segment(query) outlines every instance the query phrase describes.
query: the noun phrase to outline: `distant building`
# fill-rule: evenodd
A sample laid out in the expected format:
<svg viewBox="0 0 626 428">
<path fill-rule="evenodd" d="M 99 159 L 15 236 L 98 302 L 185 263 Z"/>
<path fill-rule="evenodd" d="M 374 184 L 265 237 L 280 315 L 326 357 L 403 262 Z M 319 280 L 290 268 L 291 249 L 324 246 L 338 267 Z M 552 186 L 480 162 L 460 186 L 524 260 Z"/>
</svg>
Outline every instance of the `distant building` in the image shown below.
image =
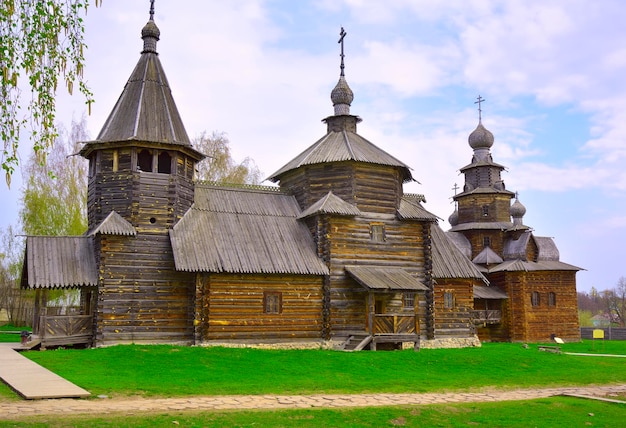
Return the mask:
<svg viewBox="0 0 626 428">
<path fill-rule="evenodd" d="M 28 237 L 22 285 L 42 291 L 56 287 L 81 288 L 81 324 L 44 317 L 36 329 L 54 345 L 76 336 L 96 346 L 120 343 L 267 344 L 381 349 L 421 343 L 428 346 L 474 346 L 481 340 L 548 341 L 553 334 L 569 340 L 579 340 L 574 267 L 558 261 L 558 251 L 550 238 L 535 237 L 522 223 L 523 209 L 500 180 L 501 166 L 492 162 L 489 149 L 494 137 L 481 125 L 469 136 L 475 159 L 461 170 L 467 179 L 464 191 L 454 197 L 458 204 L 449 233 L 440 228 L 437 217 L 423 208 L 424 196 L 404 193 L 403 184 L 413 180 L 409 166 L 358 134 L 359 117 L 349 113 L 353 95 L 345 78 L 342 58 L 340 79 L 330 95 L 335 113 L 325 119 L 327 133 L 268 178 L 279 186 L 228 186 L 193 181 L 195 164 L 205 157 L 192 147 L 178 112 L 156 50 L 160 33 L 152 18 L 142 30 L 144 48 L 135 69 L 97 138 L 85 144 L 80 153 L 89 161 L 88 213 L 89 230 L 81 237 Z M 37 304 L 44 309 L 45 299 Z"/>
</svg>

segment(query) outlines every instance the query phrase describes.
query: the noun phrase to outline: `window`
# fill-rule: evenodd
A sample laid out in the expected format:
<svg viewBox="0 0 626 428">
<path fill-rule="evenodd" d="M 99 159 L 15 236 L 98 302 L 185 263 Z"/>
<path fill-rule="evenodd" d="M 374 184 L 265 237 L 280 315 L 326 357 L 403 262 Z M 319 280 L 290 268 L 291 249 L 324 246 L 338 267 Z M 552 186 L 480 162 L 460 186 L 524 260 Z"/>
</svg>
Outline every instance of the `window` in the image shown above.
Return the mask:
<svg viewBox="0 0 626 428">
<path fill-rule="evenodd" d="M 447 309 L 452 309 L 455 307 L 455 303 L 454 294 L 452 291 L 445 291 L 444 294 L 444 308 Z"/>
<path fill-rule="evenodd" d="M 483 246 L 484 248 L 489 247 L 491 246 L 491 242 L 490 237 L 483 237 Z"/>
<path fill-rule="evenodd" d="M 489 214 L 489 206 L 487 205 L 483 205 L 482 208 L 482 212 L 484 217 L 487 217 Z"/>
<path fill-rule="evenodd" d="M 550 292 L 548 295 L 548 306 L 555 307 L 556 305 L 556 295 L 554 292 Z"/>
<path fill-rule="evenodd" d="M 282 312 L 282 293 L 278 292 L 264 292 L 263 307 L 264 305 L 264 313 L 269 314 L 278 314 Z"/>
<path fill-rule="evenodd" d="M 171 157 L 169 153 L 165 152 L 161 152 L 158 156 L 158 171 L 159 173 L 170 174 L 171 172 Z"/>
<path fill-rule="evenodd" d="M 138 156 L 137 165 L 139 171 L 148 172 L 152 172 L 152 153 L 148 150 L 144 149 L 139 152 Z"/>
<path fill-rule="evenodd" d="M 414 309 L 415 305 L 415 293 L 404 293 L 403 298 L 403 307 L 406 309 Z"/>
<path fill-rule="evenodd" d="M 534 291 L 531 295 L 531 305 L 534 307 L 538 307 L 540 304 L 540 295 L 538 292 Z"/>
<path fill-rule="evenodd" d="M 371 224 L 370 225 L 370 236 L 372 241 L 375 242 L 384 242 L 386 237 L 385 235 L 385 231 L 384 224 L 377 223 L 373 223 Z"/>
<path fill-rule="evenodd" d="M 112 170 L 113 172 L 117 172 L 119 168 L 118 150 L 114 150 L 113 152 L 112 163 Z"/>
</svg>

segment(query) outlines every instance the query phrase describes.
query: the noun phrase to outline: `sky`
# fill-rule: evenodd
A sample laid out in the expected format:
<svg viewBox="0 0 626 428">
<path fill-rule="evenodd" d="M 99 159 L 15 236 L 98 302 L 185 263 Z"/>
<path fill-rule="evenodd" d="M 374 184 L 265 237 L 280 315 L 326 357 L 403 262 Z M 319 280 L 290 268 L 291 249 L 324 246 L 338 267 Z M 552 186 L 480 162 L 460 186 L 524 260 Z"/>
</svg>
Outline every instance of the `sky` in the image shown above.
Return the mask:
<svg viewBox="0 0 626 428">
<path fill-rule="evenodd" d="M 492 151 L 494 161 L 508 168 L 502 174 L 508 190 L 517 191 L 527 211 L 523 221 L 539 236 L 554 237 L 563 261 L 585 269 L 577 274 L 578 291 L 611 289 L 626 272 L 626 44 L 626 6 L 622 0 L 441 0 L 205 0 L 155 1 L 155 21 L 162 34 L 157 48 L 178 108 L 190 138 L 215 131 L 227 133 L 235 161 L 252 158 L 266 178 L 325 134 L 324 118 L 333 114 L 330 92 L 339 79 L 339 31 L 345 27 L 345 75 L 355 95 L 350 112 L 361 117 L 358 133 L 411 167 L 416 183 L 405 185 L 405 192 L 425 194 L 427 209 L 441 218 L 440 225 L 447 231 L 455 184 L 462 187 L 464 180 L 458 169 L 470 163 L 472 151 L 466 140 L 478 123 L 477 97 L 482 95 L 482 124 L 496 136 Z M 96 100 L 86 124 L 92 139 L 96 137 L 135 66 L 143 45 L 139 35 L 149 16 L 149 0 L 105 0 L 100 8 L 91 7 L 86 18 L 86 78 Z M 1 185 L 0 228 L 17 223 L 21 183 L 18 171 L 10 190 Z M 87 112 L 81 95 L 68 96 L 60 89 L 56 117 L 67 126 Z M 23 162 L 29 152 L 23 149 Z"/>
</svg>

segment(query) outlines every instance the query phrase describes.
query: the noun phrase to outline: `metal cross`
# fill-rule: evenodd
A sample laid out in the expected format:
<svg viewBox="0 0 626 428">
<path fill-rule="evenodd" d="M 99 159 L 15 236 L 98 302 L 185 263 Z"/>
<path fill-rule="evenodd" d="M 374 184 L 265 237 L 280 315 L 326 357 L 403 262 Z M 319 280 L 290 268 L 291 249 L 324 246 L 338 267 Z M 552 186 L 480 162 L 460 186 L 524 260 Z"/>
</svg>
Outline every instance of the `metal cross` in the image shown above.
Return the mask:
<svg viewBox="0 0 626 428">
<path fill-rule="evenodd" d="M 478 104 L 479 120 L 480 123 L 482 119 L 482 116 L 481 103 L 485 101 L 486 100 L 479 95 L 476 102 L 474 102 L 474 104 Z"/>
<path fill-rule="evenodd" d="M 150 0 L 151 5 L 150 8 L 150 20 L 153 21 L 154 19 L 154 4 L 155 0 Z"/>
<path fill-rule="evenodd" d="M 461 188 L 456 184 L 458 183 L 455 183 L 452 189 L 453 191 L 454 189 L 454 193 L 456 197 L 457 191 L 458 190 Z"/>
<path fill-rule="evenodd" d="M 341 61 L 340 70 L 341 68 L 340 76 L 344 76 L 344 39 L 347 34 L 342 26 L 341 28 L 339 41 L 337 42 L 341 44 L 341 51 L 340 58 L 341 56 Z"/>
</svg>

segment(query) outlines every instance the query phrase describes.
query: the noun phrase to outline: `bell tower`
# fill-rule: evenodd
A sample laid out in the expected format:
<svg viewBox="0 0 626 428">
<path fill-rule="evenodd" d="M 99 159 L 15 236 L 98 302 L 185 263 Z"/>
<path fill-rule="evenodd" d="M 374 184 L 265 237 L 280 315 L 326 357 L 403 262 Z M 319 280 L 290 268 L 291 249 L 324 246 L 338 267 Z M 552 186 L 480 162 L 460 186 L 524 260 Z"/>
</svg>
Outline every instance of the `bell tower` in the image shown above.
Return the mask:
<svg viewBox="0 0 626 428">
<path fill-rule="evenodd" d="M 95 345 L 122 343 L 190 343 L 193 339 L 193 310 L 194 282 L 192 273 L 176 272 L 169 234 L 170 230 L 193 204 L 195 164 L 205 157 L 193 148 L 175 104 L 170 87 L 156 49 L 160 32 L 154 21 L 154 5 L 151 1 L 150 18 L 141 31 L 143 46 L 139 60 L 96 140 L 86 143 L 79 153 L 89 161 L 88 198 L 88 216 L 89 234 L 93 236 L 98 268 L 98 298 L 95 317 Z"/>
</svg>

